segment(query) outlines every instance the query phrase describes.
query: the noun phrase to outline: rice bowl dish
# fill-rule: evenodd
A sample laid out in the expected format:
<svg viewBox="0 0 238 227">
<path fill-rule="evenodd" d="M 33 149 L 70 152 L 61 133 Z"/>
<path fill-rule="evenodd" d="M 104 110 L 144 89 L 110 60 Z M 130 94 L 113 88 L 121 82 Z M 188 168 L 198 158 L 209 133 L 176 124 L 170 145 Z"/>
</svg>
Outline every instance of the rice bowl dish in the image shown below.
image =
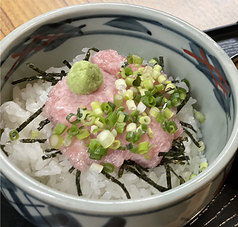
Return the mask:
<svg viewBox="0 0 238 227">
<path fill-rule="evenodd" d="M 17 211 L 36 226 L 46 226 L 51 225 L 104 227 L 117 225 L 133 227 L 145 226 L 156 227 L 182 226 L 186 223 L 212 200 L 221 187 L 231 165 L 237 146 L 238 125 L 237 118 L 237 71 L 232 62 L 222 49 L 212 40 L 197 29 L 175 17 L 151 9 L 123 4 L 86 4 L 53 11 L 34 19 L 15 31 L 1 42 L 1 80 L 2 115 L 1 128 L 5 128 L 1 138 L 0 166 L 1 192 Z M 123 57 L 113 77 L 110 95 L 107 100 L 98 100 L 104 95 L 98 93 L 110 80 L 89 85 L 90 90 L 102 86 L 92 93 L 100 94 L 86 103 L 87 110 L 76 101 L 74 108 L 67 112 L 65 106 L 71 106 L 71 98 L 62 105 L 59 112 L 50 116 L 48 109 L 57 109 L 57 99 L 78 96 L 87 96 L 74 93 L 85 91 L 85 87 L 74 90 L 74 82 L 68 87 L 66 76 L 73 66 L 75 61 L 79 62 L 86 57 L 84 47 L 97 47 L 100 51 L 115 50 Z M 191 91 L 191 98 L 178 113 L 175 107 L 170 108 L 170 96 L 178 96 L 168 93 L 163 95 L 163 102 L 157 109 L 150 107 L 138 114 L 140 101 L 150 105 L 154 103 L 153 90 L 146 92 L 145 87 L 155 86 L 160 90 L 162 85 L 152 83 L 141 80 L 141 87 L 130 89 L 130 84 L 137 85 L 138 70 L 125 64 L 131 53 L 145 59 L 142 65 L 152 71 L 160 66 L 155 67 L 154 59 L 161 67 L 160 74 L 166 78 L 164 90 L 171 81 L 172 87 L 165 92 L 176 90 L 179 84 L 183 87 L 180 98 L 186 98 L 187 91 Z M 180 129 L 186 130 L 192 134 L 194 141 L 186 133 L 178 134 L 178 138 L 184 138 L 179 164 L 175 164 L 172 156 L 162 157 L 166 154 L 172 155 L 171 146 L 175 148 L 178 141 L 175 138 Z M 155 141 L 158 128 L 169 138 L 170 144 L 158 159 L 159 152 L 151 141 Z M 70 157 L 70 151 L 75 143 L 78 147 L 82 136 L 77 130 L 85 132 L 83 142 L 84 162 L 78 162 L 77 157 Z M 107 148 L 97 149 L 97 140 L 102 140 L 98 136 L 105 131 L 110 136 L 112 145 L 116 149 Z M 114 94 L 123 96 L 123 107 L 116 100 L 117 107 L 110 113 L 106 114 L 114 100 Z M 128 119 L 135 119 L 136 122 L 120 122 L 122 117 L 109 120 L 108 116 L 118 111 Z M 195 110 L 204 114 L 206 119 L 204 123 L 199 123 L 193 115 Z M 117 163 L 111 162 L 106 158 L 118 153 L 127 155 L 117 156 Z M 67 88 L 73 90 L 67 97 L 56 95 Z M 196 142 L 202 141 L 205 145 L 204 151 L 198 151 Z M 54 79 L 48 82 L 39 77 L 38 72 L 45 78 L 49 75 L 54 75 Z M 118 79 L 120 87 L 124 87 L 122 80 L 127 84 L 126 90 L 114 88 Z M 132 124 L 132 128 L 122 127 L 117 128 L 118 123 Z M 100 108 L 104 111 L 103 115 L 95 116 L 90 111 L 100 113 Z M 165 110 L 160 119 L 153 117 Z M 89 125 L 94 117 L 100 122 Z M 132 70 L 136 77 L 125 75 Z M 81 120 L 76 127 L 72 124 L 75 120 Z M 89 138 L 95 142 L 90 146 Z M 141 97 L 134 95 L 138 90 Z M 160 127 L 152 127 L 154 122 Z M 61 129 L 66 127 L 64 132 L 60 134 Z M 93 67 L 92 72 L 99 70 Z M 70 137 L 76 133 L 72 141 Z M 61 119 L 57 118 L 64 112 Z M 93 60 L 89 58 L 90 66 Z M 86 79 L 80 81 L 85 84 Z M 96 56 L 94 52 L 91 57 Z M 102 130 L 97 132 L 101 126 Z"/>
</svg>

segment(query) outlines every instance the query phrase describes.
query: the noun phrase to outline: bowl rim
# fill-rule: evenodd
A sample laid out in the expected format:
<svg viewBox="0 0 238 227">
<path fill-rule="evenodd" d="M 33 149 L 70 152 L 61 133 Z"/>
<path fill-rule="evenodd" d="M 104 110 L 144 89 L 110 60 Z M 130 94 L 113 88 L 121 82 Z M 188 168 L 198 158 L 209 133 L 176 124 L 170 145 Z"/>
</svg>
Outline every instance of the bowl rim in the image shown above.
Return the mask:
<svg viewBox="0 0 238 227">
<path fill-rule="evenodd" d="M 219 155 L 207 169 L 196 177 L 183 185 L 181 185 L 162 194 L 141 199 L 134 199 L 122 201 L 105 201 L 86 199 L 60 192 L 56 190 L 44 185 L 33 179 L 16 167 L 12 165 L 3 152 L 0 153 L 2 173 L 15 184 L 20 188 L 36 198 L 50 204 L 76 212 L 80 212 L 86 215 L 106 216 L 114 214 L 121 215 L 131 215 L 141 213 L 157 211 L 174 205 L 194 195 L 200 189 L 205 187 L 223 171 L 230 162 L 235 153 L 238 146 L 238 112 L 236 107 L 235 123 L 228 142 Z M 126 10 L 132 11 L 137 10 L 137 12 L 143 14 L 149 11 L 154 16 L 165 18 L 166 17 L 173 21 L 178 22 L 188 29 L 200 35 L 199 39 L 210 43 L 212 49 L 225 53 L 213 40 L 204 33 L 198 29 L 184 21 L 176 17 L 161 11 L 146 7 L 129 4 L 113 3 L 89 3 L 79 5 L 69 6 L 48 12 L 34 18 L 17 28 L 3 39 L 0 44 L 1 53 L 3 47 L 7 48 L 11 43 L 14 40 L 23 35 L 26 31 L 54 18 L 74 12 L 85 11 L 110 9 L 110 7 L 117 7 Z M 228 66 L 228 71 L 235 73 L 235 67 L 232 67 L 232 62 L 228 56 L 223 54 L 222 59 Z M 238 104 L 238 92 L 233 88 L 235 100 Z M 237 78 L 232 78 L 238 85 L 238 76 Z M 80 204 L 80 207 L 75 205 Z"/>
</svg>

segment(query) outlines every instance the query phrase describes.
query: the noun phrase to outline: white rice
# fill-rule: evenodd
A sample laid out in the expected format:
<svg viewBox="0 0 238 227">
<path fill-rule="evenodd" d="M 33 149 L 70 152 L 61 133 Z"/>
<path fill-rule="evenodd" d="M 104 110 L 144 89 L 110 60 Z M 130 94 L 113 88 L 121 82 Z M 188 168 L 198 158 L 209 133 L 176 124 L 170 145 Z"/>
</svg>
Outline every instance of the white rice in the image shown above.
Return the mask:
<svg viewBox="0 0 238 227">
<path fill-rule="evenodd" d="M 43 82 L 39 80 L 35 83 L 31 84 L 27 84 L 25 88 L 21 89 L 16 85 L 13 89 L 13 100 L 5 103 L 0 107 L 1 119 L 1 128 L 5 128 L 2 134 L 0 143 L 6 146 L 4 149 L 8 154 L 10 160 L 23 171 L 30 176 L 48 186 L 66 193 L 77 195 L 77 191 L 75 183 L 75 171 L 69 174 L 68 170 L 72 167 L 70 163 L 62 154 L 50 159 L 42 160 L 47 144 L 41 144 L 37 142 L 32 144 L 22 143 L 18 141 L 10 142 L 9 133 L 11 130 L 16 128 L 47 101 L 47 96 L 51 88 L 51 84 L 47 82 Z M 87 170 L 81 174 L 81 187 L 83 196 L 87 198 L 106 200 L 117 200 L 126 199 L 126 195 L 119 186 L 106 178 L 103 174 L 100 174 Z M 197 148 L 189 137 L 188 142 L 184 142 L 186 148 L 184 154 L 190 157 L 189 165 L 180 165 L 170 164 L 177 174 L 181 176 L 187 181 L 192 173 L 198 174 L 200 163 L 207 161 L 204 152 L 198 152 Z M 125 172 L 120 180 L 125 185 L 133 199 L 138 198 L 147 197 L 152 195 L 161 193 L 156 189 L 137 177 L 132 173 Z M 177 116 L 179 120 L 186 122 L 192 125 L 198 132 L 197 134 L 193 133 L 193 136 L 198 140 L 203 137 L 199 129 L 200 125 L 193 115 L 193 109 L 192 105 L 197 101 L 191 98 Z M 160 166 L 151 170 L 148 175 L 153 181 L 162 186 L 167 187 L 166 174 L 164 166 Z M 40 115 L 25 128 L 21 131 L 20 138 L 30 138 L 32 131 L 36 132 L 40 122 L 46 118 Z M 41 130 L 38 138 L 49 138 L 53 126 L 51 122 Z M 171 172 L 172 187 L 176 187 L 180 184 L 179 179 Z M 46 72 L 60 72 L 62 69 L 67 71 L 67 67 L 57 69 L 51 68 Z M 82 59 L 82 56 L 77 56 L 74 60 L 74 62 Z M 115 171 L 112 175 L 116 177 Z"/>
</svg>

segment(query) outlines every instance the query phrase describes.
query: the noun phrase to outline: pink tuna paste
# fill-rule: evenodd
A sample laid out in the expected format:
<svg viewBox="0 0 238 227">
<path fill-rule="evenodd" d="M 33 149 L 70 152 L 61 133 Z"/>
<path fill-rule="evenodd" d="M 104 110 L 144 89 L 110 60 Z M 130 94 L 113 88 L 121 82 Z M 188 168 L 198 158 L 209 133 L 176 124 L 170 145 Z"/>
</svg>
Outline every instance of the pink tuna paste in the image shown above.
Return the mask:
<svg viewBox="0 0 238 227">
<path fill-rule="evenodd" d="M 71 92 L 66 82 L 66 77 L 65 77 L 53 87 L 49 94 L 49 97 L 43 110 L 43 114 L 56 125 L 60 122 L 69 125 L 66 119 L 66 116 L 71 113 L 76 113 L 78 108 L 83 108 L 85 107 L 89 110 L 91 110 L 91 103 L 95 101 L 104 102 L 113 102 L 114 94 L 118 93 L 115 87 L 116 75 L 120 70 L 120 63 L 125 59 L 114 50 L 105 50 L 97 53 L 91 58 L 92 63 L 97 64 L 102 70 L 104 77 L 104 84 L 96 91 L 88 95 L 79 95 Z M 106 163 L 110 163 L 119 168 L 123 164 L 124 160 L 132 160 L 146 168 L 152 168 L 157 166 L 160 162 L 162 158 L 158 156 L 158 152 L 168 152 L 172 146 L 172 141 L 180 136 L 182 132 L 181 124 L 175 119 L 178 129 L 174 135 L 164 131 L 158 122 L 153 118 L 151 118 L 151 122 L 149 126 L 152 130 L 154 134 L 154 138 L 153 139 L 149 137 L 148 133 L 143 134 L 140 142 L 149 141 L 150 145 L 153 145 L 147 154 L 150 159 L 146 159 L 143 155 L 133 153 L 127 150 L 115 150 L 109 149 L 107 155 L 103 157 L 100 161 L 96 161 L 89 158 L 90 154 L 87 152 L 88 148 L 84 146 L 83 141 L 76 138 L 73 139 L 71 145 L 67 147 L 63 146 L 61 149 L 62 154 L 69 159 L 72 165 L 77 169 L 83 171 L 89 167 L 94 162 L 101 164 Z M 121 146 L 124 146 L 129 143 L 125 140 L 126 132 L 115 137 L 121 141 Z"/>
</svg>

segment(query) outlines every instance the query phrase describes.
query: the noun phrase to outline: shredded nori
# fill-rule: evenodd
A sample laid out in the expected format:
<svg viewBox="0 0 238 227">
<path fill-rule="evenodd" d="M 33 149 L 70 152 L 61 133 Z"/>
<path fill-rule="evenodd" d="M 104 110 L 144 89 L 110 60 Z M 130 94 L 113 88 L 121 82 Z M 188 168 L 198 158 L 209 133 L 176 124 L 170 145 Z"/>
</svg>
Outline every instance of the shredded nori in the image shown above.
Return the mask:
<svg viewBox="0 0 238 227">
<path fill-rule="evenodd" d="M 44 126 L 50 123 L 50 120 L 46 119 L 44 120 L 43 120 L 39 123 L 39 127 L 37 129 L 39 132 L 42 128 L 43 129 Z"/>
<path fill-rule="evenodd" d="M 168 165 L 166 166 L 169 166 L 170 171 L 180 180 L 180 185 L 184 183 L 185 183 L 185 181 L 182 176 L 180 176 L 174 171 L 172 167 Z"/>
<path fill-rule="evenodd" d="M 91 48 L 90 47 L 86 53 L 85 58 L 82 60 L 89 61 L 90 55 L 90 51 L 92 51 L 92 50 L 96 52 L 100 52 L 98 51 L 100 50 L 94 47 Z"/>
<path fill-rule="evenodd" d="M 59 154 L 62 154 L 61 151 L 57 150 L 59 151 L 57 151 L 53 153 L 43 155 L 42 158 L 44 160 L 55 157 Z"/>
<path fill-rule="evenodd" d="M 17 83 L 27 82 L 39 79 L 42 79 L 40 80 L 51 82 L 53 86 L 54 85 L 57 84 L 58 81 L 62 80 L 63 77 L 66 76 L 66 72 L 62 70 L 61 73 L 47 73 L 41 69 L 35 66 L 34 64 L 30 63 L 26 63 L 26 65 L 30 67 L 32 69 L 38 73 L 37 75 L 30 77 L 25 77 L 18 80 L 12 82 L 11 84 L 14 85 L 19 84 Z"/>
<path fill-rule="evenodd" d="M 70 173 L 72 173 L 75 169 L 76 168 L 72 166 L 68 171 Z"/>
<path fill-rule="evenodd" d="M 81 186 L 80 185 L 80 180 L 81 172 L 82 171 L 78 170 L 76 172 L 76 182 L 77 192 L 79 196 L 82 196 Z"/>
<path fill-rule="evenodd" d="M 171 175 L 170 169 L 169 165 L 165 164 L 164 165 L 166 172 L 166 174 L 167 188 L 170 189 L 172 188 Z"/>
<path fill-rule="evenodd" d="M 197 141 L 196 141 L 191 132 L 190 133 L 187 129 L 183 128 L 183 130 L 191 139 L 198 148 L 200 148 L 199 142 Z"/>
<path fill-rule="evenodd" d="M 60 149 L 50 148 L 49 149 L 45 149 L 45 152 L 48 153 L 54 151 L 58 151 Z"/>
<path fill-rule="evenodd" d="M 157 184 L 152 180 L 144 173 L 141 173 L 136 169 L 132 166 L 131 165 L 127 165 L 126 164 L 125 169 L 128 171 L 133 173 L 138 177 L 157 189 L 158 191 L 163 192 L 168 190 L 168 189 L 164 187 Z"/>
<path fill-rule="evenodd" d="M 24 122 L 19 126 L 16 130 L 18 133 L 24 129 L 27 125 L 39 115 L 40 115 L 45 105 L 45 103 L 43 106 L 34 113 Z"/>
<path fill-rule="evenodd" d="M 181 104 L 177 107 L 177 113 L 179 113 L 179 112 L 185 105 L 188 101 L 190 97 L 190 92 L 187 92 L 186 95 L 185 99 L 183 100 Z"/>
<path fill-rule="evenodd" d="M 190 129 L 196 133 L 197 133 L 197 132 L 191 124 L 181 121 L 180 122 L 181 125 Z"/>
<path fill-rule="evenodd" d="M 64 64 L 65 64 L 70 70 L 72 66 L 71 65 L 67 60 L 64 60 L 63 63 Z"/>
<path fill-rule="evenodd" d="M 0 143 L 0 147 L 4 153 L 8 158 L 8 155 L 9 157 L 8 152 L 6 152 L 4 148 L 5 148 L 5 145 L 1 144 Z"/>
<path fill-rule="evenodd" d="M 121 178 L 123 175 L 125 167 L 124 166 L 124 162 L 123 165 L 122 164 L 118 171 L 118 175 L 117 173 L 118 178 Z"/>
<path fill-rule="evenodd" d="M 110 180 L 115 183 L 119 185 L 125 193 L 127 198 L 130 199 L 131 199 L 131 197 L 128 191 L 123 183 L 122 183 L 118 180 L 103 169 L 101 172 L 104 176 L 105 176 Z"/>
<path fill-rule="evenodd" d="M 40 139 L 36 138 L 32 139 L 29 138 L 25 139 L 20 139 L 20 142 L 25 143 L 36 143 L 34 142 L 44 143 L 48 140 L 46 139 Z"/>
</svg>

